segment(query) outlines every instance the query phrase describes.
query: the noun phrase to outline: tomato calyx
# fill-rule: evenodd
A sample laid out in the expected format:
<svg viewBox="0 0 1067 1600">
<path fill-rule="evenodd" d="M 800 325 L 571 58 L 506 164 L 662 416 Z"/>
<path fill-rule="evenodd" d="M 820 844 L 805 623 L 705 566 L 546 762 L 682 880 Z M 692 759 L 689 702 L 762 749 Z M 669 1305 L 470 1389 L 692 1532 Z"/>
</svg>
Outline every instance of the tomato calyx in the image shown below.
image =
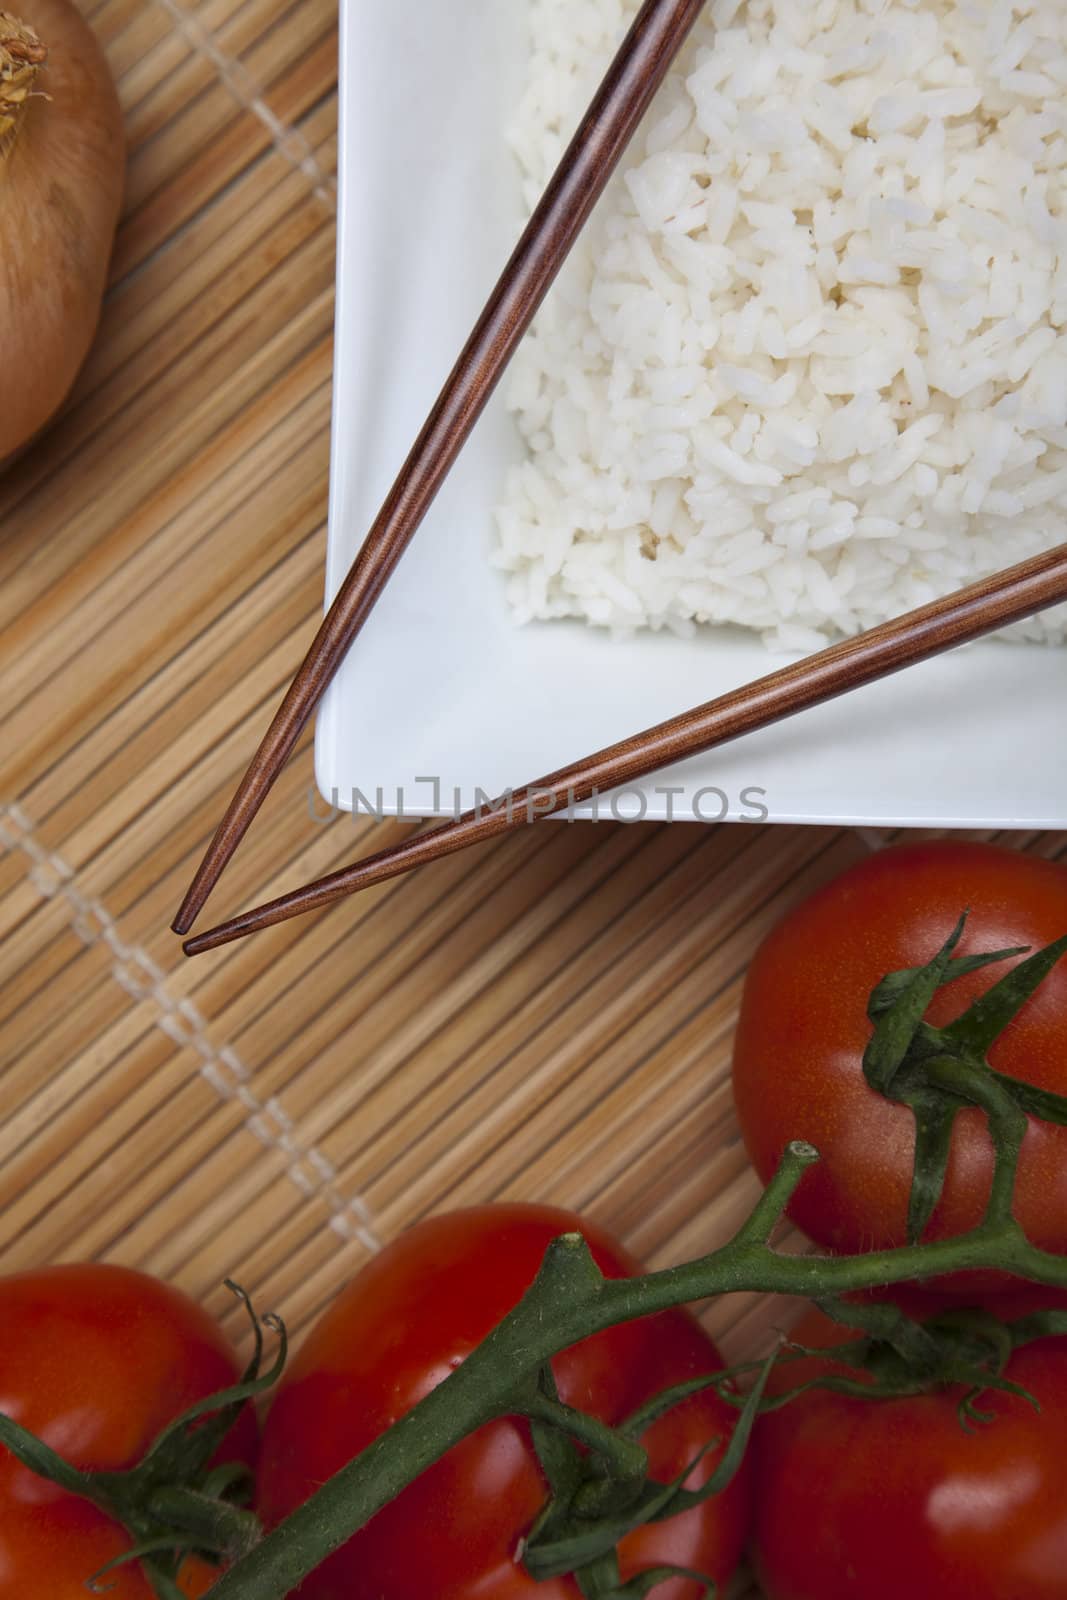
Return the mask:
<svg viewBox="0 0 1067 1600">
<path fill-rule="evenodd" d="M 0 1443 L 30 1471 L 90 1503 L 125 1527 L 132 1541 L 129 1548 L 86 1580 L 90 1592 L 103 1592 L 106 1573 L 137 1560 L 146 1580 L 161 1600 L 183 1600 L 177 1581 L 182 1563 L 193 1553 L 225 1564 L 246 1555 L 263 1535 L 258 1517 L 246 1507 L 251 1495 L 251 1472 L 242 1462 L 213 1463 L 213 1459 L 250 1399 L 272 1386 L 280 1377 L 288 1353 L 285 1326 L 274 1314 L 260 1319 L 245 1292 L 227 1279 L 226 1286 L 238 1297 L 250 1317 L 254 1339 L 253 1354 L 239 1382 L 203 1399 L 180 1415 L 159 1435 L 137 1465 L 123 1472 L 78 1469 L 30 1431 L 0 1412 Z M 265 1326 L 275 1333 L 278 1343 L 277 1355 L 267 1371 L 262 1371 Z"/>
<path fill-rule="evenodd" d="M 987 1113 L 997 1158 L 987 1220 L 1007 1223 L 1011 1218 L 1015 1172 L 1028 1115 L 1067 1127 L 1067 1098 L 995 1071 L 986 1060 L 989 1049 L 1067 950 L 1067 935 L 1028 956 L 949 1024 L 937 1028 L 924 1019 L 936 991 L 972 971 L 1025 953 L 1027 946 L 961 957 L 953 955 L 966 926 L 966 911 L 938 953 L 926 965 L 890 973 L 871 992 L 867 1010 L 874 1030 L 863 1057 L 863 1071 L 869 1085 L 884 1096 L 910 1106 L 916 1121 L 915 1161 L 908 1209 L 908 1239 L 919 1242 L 941 1197 L 947 1172 L 954 1121 L 964 1106 L 977 1105 Z"/>
<path fill-rule="evenodd" d="M 992 1390 L 1012 1394 L 1040 1409 L 1032 1393 L 1003 1376 L 1011 1358 L 1022 1347 L 1042 1339 L 1067 1335 L 1067 1310 L 1048 1309 L 1004 1321 L 987 1306 L 962 1306 L 939 1310 L 920 1320 L 895 1304 L 830 1297 L 815 1302 L 819 1310 L 833 1321 L 857 1333 L 856 1338 L 829 1346 L 808 1346 L 789 1340 L 776 1359 L 779 1370 L 793 1363 L 820 1362 L 819 1374 L 791 1387 L 782 1388 L 760 1400 L 760 1414 L 781 1409 L 810 1391 L 823 1390 L 872 1401 L 900 1399 L 951 1389 L 962 1389 L 957 1408 L 961 1426 L 967 1431 L 995 1422 L 995 1413 L 979 1408 L 982 1395 Z M 755 1362 L 732 1369 L 735 1377 L 754 1370 Z"/>
<path fill-rule="evenodd" d="M 682 1514 L 724 1490 L 741 1466 L 773 1359 L 768 1361 L 749 1394 L 740 1399 L 740 1418 L 713 1473 L 699 1489 L 686 1489 L 686 1481 L 705 1456 L 723 1441 L 713 1437 L 670 1483 L 649 1475 L 647 1455 L 639 1440 L 647 1428 L 679 1403 L 703 1390 L 730 1384 L 726 1373 L 704 1375 L 669 1388 L 654 1396 L 615 1428 L 560 1403 L 551 1366 L 544 1365 L 521 1407 L 529 1420 L 535 1449 L 551 1494 L 518 1554 L 530 1575 L 539 1581 L 572 1574 L 582 1594 L 600 1600 L 642 1600 L 663 1582 L 680 1577 L 702 1583 L 705 1596 L 714 1593 L 715 1582 L 705 1574 L 678 1565 L 652 1567 L 622 1582 L 617 1549 L 622 1539 L 641 1526 Z"/>
</svg>

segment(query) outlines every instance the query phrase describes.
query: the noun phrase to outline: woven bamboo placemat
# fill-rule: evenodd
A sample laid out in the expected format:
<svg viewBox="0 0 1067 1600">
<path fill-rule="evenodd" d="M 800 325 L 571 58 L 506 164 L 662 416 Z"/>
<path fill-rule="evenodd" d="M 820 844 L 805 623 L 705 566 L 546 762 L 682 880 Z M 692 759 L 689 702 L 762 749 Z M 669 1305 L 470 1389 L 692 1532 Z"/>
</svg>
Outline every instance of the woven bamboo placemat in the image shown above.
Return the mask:
<svg viewBox="0 0 1067 1600">
<path fill-rule="evenodd" d="M 63 419 L 0 483 L 2 670 L 0 1233 L 4 1267 L 89 1256 L 138 1266 L 177 1282 L 242 1331 L 221 1279 L 230 1273 L 299 1333 L 382 1240 L 431 1209 L 508 1197 L 549 1200 L 587 1212 L 655 1265 L 709 1248 L 739 1220 L 757 1192 L 731 1116 L 729 1044 L 742 975 L 755 944 L 785 907 L 884 838 L 841 829 L 598 825 L 534 827 L 476 856 L 463 855 L 200 961 L 186 963 L 166 926 L 223 805 L 312 633 L 321 602 L 327 480 L 336 180 L 336 0 L 81 0 L 107 48 L 122 95 L 131 147 L 128 192 L 100 339 Z M 253 903 L 402 835 L 413 823 L 315 819 L 306 739 L 224 880 L 213 910 Z M 766 1301 L 728 1299 L 706 1317 L 731 1357 L 755 1344 L 785 1313 Z M 1018 848 L 1063 854 L 1067 835 L 1013 835 Z"/>
</svg>

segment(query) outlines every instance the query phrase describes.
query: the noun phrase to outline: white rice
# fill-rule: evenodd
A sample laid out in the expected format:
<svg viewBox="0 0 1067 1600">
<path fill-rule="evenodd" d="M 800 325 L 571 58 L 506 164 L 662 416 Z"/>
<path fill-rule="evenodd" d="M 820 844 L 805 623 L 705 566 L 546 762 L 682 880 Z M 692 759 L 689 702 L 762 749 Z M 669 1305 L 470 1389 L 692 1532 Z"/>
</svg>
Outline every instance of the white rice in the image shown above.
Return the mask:
<svg viewBox="0 0 1067 1600">
<path fill-rule="evenodd" d="M 509 398 L 530 451 L 506 484 L 494 551 L 518 619 L 576 617 L 617 630 L 733 623 L 759 630 L 775 648 L 810 650 L 833 634 L 854 632 L 1067 539 L 1067 0 L 713 0 L 516 360 Z M 513 135 L 533 206 L 638 0 L 529 0 L 533 44 L 529 83 Z M 1067 640 L 1067 606 L 1013 630 L 1033 640 Z"/>
</svg>

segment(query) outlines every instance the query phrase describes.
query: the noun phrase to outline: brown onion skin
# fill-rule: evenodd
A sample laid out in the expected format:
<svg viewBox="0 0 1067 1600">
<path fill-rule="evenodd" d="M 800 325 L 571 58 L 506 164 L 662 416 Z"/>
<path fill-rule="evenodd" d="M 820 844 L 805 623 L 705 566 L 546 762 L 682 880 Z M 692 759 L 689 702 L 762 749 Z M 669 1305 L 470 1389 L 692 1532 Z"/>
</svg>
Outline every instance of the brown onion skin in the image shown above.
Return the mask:
<svg viewBox="0 0 1067 1600">
<path fill-rule="evenodd" d="M 0 5 L 35 31 L 49 54 L 18 130 L 0 158 L 0 370 L 4 402 L 0 407 L 0 465 L 8 461 L 37 434 L 64 402 L 86 357 L 97 328 L 124 187 L 125 139 L 117 93 L 104 54 L 92 30 L 70 0 L 0 0 Z"/>
</svg>

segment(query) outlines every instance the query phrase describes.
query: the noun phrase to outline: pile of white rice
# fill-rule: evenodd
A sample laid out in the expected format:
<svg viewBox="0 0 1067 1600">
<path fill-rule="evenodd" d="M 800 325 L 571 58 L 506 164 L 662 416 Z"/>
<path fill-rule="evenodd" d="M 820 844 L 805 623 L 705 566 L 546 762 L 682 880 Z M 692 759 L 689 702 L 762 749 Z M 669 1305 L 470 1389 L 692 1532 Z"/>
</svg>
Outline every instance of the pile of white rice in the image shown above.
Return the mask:
<svg viewBox="0 0 1067 1600">
<path fill-rule="evenodd" d="M 774 647 L 805 650 L 878 622 L 1067 538 L 1067 0 L 713 0 L 516 360 L 509 398 L 530 451 L 506 484 L 494 551 L 519 619 L 576 616 L 618 630 L 730 622 L 760 630 Z M 530 0 L 533 65 L 514 135 L 532 207 L 638 3 L 634 0 Z M 1067 607 L 1014 630 L 1032 639 L 1067 640 Z"/>
</svg>

